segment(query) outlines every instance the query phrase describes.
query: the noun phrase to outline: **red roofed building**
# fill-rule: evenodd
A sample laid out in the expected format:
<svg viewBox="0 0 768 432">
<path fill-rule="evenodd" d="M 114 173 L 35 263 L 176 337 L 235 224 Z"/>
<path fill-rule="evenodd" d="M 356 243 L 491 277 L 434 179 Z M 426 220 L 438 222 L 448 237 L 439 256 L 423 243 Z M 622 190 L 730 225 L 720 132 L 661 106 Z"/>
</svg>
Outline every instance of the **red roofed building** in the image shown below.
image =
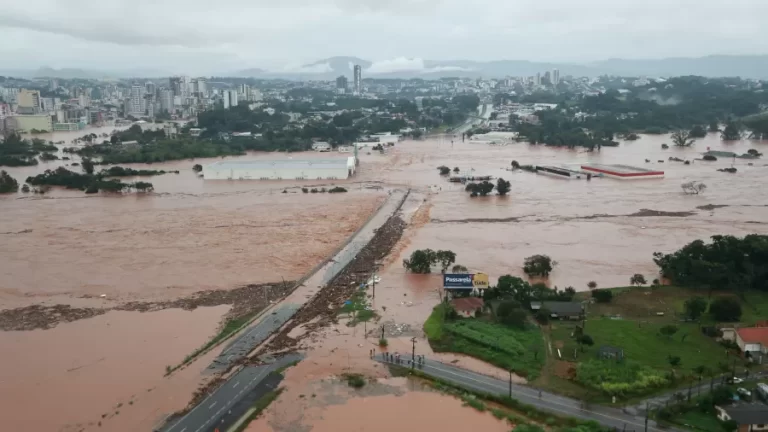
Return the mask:
<svg viewBox="0 0 768 432">
<path fill-rule="evenodd" d="M 483 298 L 475 297 L 467 297 L 463 298 L 457 298 L 451 301 L 451 304 L 456 312 L 461 316 L 466 318 L 470 318 L 475 316 L 476 311 L 483 308 L 484 304 Z"/>
<path fill-rule="evenodd" d="M 740 328 L 736 330 L 736 336 L 735 341 L 739 347 L 745 354 L 749 353 L 753 357 L 759 358 L 768 353 L 768 327 L 752 327 L 748 328 Z"/>
</svg>

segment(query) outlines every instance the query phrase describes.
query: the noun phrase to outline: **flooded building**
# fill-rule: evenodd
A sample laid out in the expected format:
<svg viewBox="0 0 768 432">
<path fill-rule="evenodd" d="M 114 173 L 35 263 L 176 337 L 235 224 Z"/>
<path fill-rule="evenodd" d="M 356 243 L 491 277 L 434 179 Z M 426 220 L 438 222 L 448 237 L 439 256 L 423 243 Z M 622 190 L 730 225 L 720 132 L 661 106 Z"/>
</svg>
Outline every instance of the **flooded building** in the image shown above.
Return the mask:
<svg viewBox="0 0 768 432">
<path fill-rule="evenodd" d="M 330 180 L 346 179 L 354 174 L 356 165 L 354 157 L 345 158 L 298 160 L 270 160 L 248 161 L 221 161 L 203 166 L 203 175 L 204 179 L 221 180 Z"/>
<path fill-rule="evenodd" d="M 601 174 L 607 177 L 622 179 L 634 179 L 657 178 L 664 178 L 664 171 L 652 170 L 628 165 L 612 164 L 589 164 L 580 166 L 583 171 Z"/>
</svg>

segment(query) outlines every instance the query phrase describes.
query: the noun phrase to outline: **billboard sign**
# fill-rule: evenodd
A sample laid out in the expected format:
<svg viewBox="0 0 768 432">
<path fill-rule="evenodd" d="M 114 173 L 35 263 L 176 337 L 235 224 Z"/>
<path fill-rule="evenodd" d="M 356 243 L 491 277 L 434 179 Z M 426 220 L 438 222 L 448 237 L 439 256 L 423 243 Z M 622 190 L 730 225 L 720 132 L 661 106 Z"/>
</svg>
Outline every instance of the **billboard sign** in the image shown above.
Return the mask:
<svg viewBox="0 0 768 432">
<path fill-rule="evenodd" d="M 443 280 L 443 284 L 444 288 L 455 289 L 473 289 L 473 274 L 444 274 Z"/>
<path fill-rule="evenodd" d="M 471 289 L 476 288 L 483 289 L 488 288 L 489 284 L 487 275 L 482 273 L 472 274 L 460 273 L 462 274 L 443 274 L 443 287 L 446 289 Z"/>
</svg>

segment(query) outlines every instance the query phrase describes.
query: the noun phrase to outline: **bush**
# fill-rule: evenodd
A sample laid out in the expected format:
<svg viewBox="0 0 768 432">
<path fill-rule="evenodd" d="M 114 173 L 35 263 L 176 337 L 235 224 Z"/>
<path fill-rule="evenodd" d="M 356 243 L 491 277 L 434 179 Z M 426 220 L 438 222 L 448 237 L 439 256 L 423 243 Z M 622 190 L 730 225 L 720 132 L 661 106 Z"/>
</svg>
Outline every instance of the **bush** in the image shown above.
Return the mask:
<svg viewBox="0 0 768 432">
<path fill-rule="evenodd" d="M 380 338 L 379 341 L 379 346 L 382 347 L 387 347 L 388 345 L 388 340 L 385 338 Z"/>
<path fill-rule="evenodd" d="M 342 193 L 347 192 L 347 189 L 337 186 L 328 190 L 328 193 Z"/>
<path fill-rule="evenodd" d="M 192 171 L 198 172 L 202 171 L 203 167 L 199 164 L 195 164 L 192 169 L 194 170 Z"/>
<path fill-rule="evenodd" d="M 511 167 L 514 169 L 520 169 L 521 166 L 520 165 L 516 160 L 513 160 L 511 163 Z"/>
<path fill-rule="evenodd" d="M 551 315 L 551 311 L 547 309 L 542 307 L 537 312 L 535 316 L 535 319 L 541 324 L 546 325 L 549 321 Z"/>
<path fill-rule="evenodd" d="M 438 169 L 440 174 L 441 175 L 445 176 L 450 174 L 451 171 L 449 167 L 445 166 L 440 166 L 436 169 Z"/>
<path fill-rule="evenodd" d="M 313 188 L 309 191 L 312 193 L 318 193 L 318 189 L 314 188 Z"/>
<path fill-rule="evenodd" d="M 716 157 L 712 155 L 704 155 L 702 158 L 703 160 L 708 161 L 717 161 L 717 157 Z"/>
<path fill-rule="evenodd" d="M 606 289 L 597 289 L 592 291 L 592 297 L 599 303 L 607 303 L 611 302 L 613 295 L 613 291 Z"/>
<path fill-rule="evenodd" d="M 301 188 L 301 189 L 303 193 L 308 193 L 309 191 L 309 189 L 305 187 Z"/>
<path fill-rule="evenodd" d="M 593 289 L 597 287 L 597 283 L 595 281 L 591 281 L 587 283 L 588 288 Z"/>
<path fill-rule="evenodd" d="M 739 321 L 742 314 L 741 304 L 733 297 L 718 297 L 712 301 L 709 307 L 709 313 L 716 321 L 727 322 Z"/>
<path fill-rule="evenodd" d="M 343 375 L 347 382 L 349 386 L 355 388 L 359 389 L 365 386 L 366 382 L 362 375 L 358 374 L 346 374 Z"/>
</svg>

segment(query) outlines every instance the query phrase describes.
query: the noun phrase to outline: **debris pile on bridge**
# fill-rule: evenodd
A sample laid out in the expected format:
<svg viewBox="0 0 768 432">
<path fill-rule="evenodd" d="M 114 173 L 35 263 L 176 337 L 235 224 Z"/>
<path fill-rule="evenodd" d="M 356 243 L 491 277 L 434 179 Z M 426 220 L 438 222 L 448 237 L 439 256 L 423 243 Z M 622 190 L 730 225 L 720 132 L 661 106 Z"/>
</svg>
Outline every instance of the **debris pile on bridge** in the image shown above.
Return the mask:
<svg viewBox="0 0 768 432">
<path fill-rule="evenodd" d="M 400 239 L 407 225 L 399 215 L 395 214 L 388 219 L 376 232 L 371 240 L 362 249 L 352 261 L 323 288 L 319 292 L 315 297 L 298 310 L 296 314 L 259 353 L 272 352 L 280 352 L 296 348 L 298 343 L 317 329 L 325 326 L 335 321 L 340 307 L 358 288 L 361 284 L 370 279 L 377 261 L 384 259 Z M 303 324 L 306 330 L 299 336 L 293 338 L 288 335 L 292 330 Z M 252 358 L 257 359 L 258 355 Z"/>
</svg>

